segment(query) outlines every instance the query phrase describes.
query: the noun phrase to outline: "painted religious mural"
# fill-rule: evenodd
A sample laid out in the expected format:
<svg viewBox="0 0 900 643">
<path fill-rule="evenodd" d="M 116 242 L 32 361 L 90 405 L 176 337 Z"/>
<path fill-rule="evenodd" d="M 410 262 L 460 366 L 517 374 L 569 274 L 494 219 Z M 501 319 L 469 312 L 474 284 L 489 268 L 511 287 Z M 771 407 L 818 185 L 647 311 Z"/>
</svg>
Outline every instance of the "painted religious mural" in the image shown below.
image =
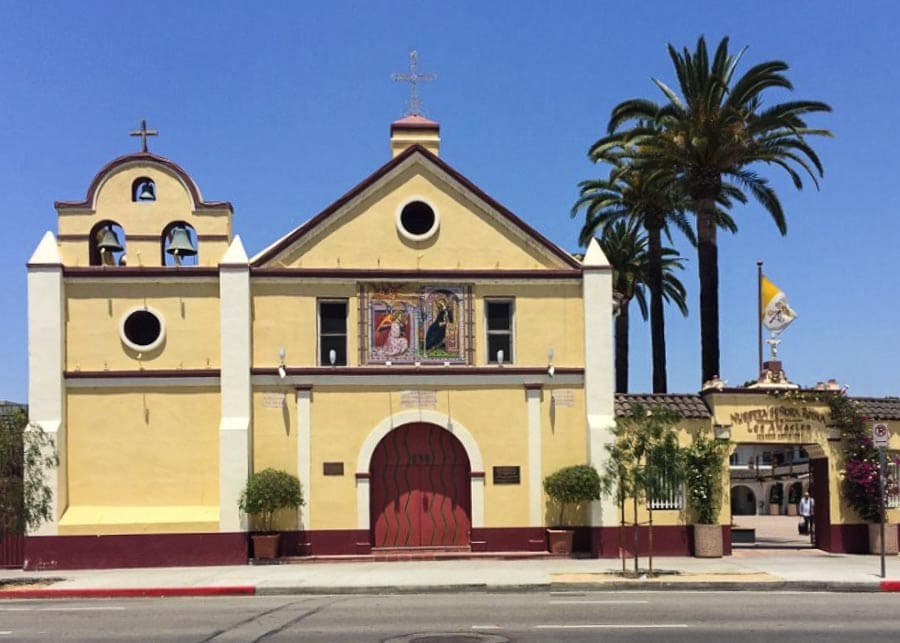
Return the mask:
<svg viewBox="0 0 900 643">
<path fill-rule="evenodd" d="M 465 286 L 416 286 L 380 284 L 364 287 L 363 298 L 367 319 L 364 342 L 366 362 L 371 363 L 467 363 L 471 342 L 469 334 L 470 302 L 469 289 Z"/>
</svg>

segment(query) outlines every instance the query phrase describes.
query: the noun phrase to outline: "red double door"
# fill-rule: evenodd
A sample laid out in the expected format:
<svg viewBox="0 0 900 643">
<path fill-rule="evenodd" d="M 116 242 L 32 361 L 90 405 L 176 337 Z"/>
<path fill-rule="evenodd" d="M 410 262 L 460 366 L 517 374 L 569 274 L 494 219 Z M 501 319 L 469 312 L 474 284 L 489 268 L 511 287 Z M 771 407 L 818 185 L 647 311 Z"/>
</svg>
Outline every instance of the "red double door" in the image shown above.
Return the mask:
<svg viewBox="0 0 900 643">
<path fill-rule="evenodd" d="M 464 449 L 457 439 L 445 429 L 429 424 L 409 424 L 393 430 L 380 442 L 373 455 L 370 468 L 371 482 L 371 519 L 373 547 L 419 547 L 468 546 L 470 533 L 470 465 Z"/>
</svg>

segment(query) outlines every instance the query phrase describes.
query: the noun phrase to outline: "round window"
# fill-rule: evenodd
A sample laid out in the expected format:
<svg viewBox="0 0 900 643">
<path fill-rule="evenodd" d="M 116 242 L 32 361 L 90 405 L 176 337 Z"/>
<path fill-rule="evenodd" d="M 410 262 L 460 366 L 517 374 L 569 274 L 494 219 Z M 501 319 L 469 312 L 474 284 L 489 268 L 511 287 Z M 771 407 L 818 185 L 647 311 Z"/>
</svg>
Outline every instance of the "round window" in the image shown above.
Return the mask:
<svg viewBox="0 0 900 643">
<path fill-rule="evenodd" d="M 120 335 L 123 342 L 130 348 L 137 351 L 147 351 L 157 348 L 162 342 L 165 336 L 165 324 L 160 314 L 153 309 L 140 307 L 132 309 L 123 316 L 120 325 Z"/>
<path fill-rule="evenodd" d="M 439 218 L 433 207 L 421 200 L 413 200 L 402 206 L 397 213 L 397 225 L 401 235 L 410 240 L 419 241 L 426 239 L 433 235 L 438 228 Z"/>
</svg>

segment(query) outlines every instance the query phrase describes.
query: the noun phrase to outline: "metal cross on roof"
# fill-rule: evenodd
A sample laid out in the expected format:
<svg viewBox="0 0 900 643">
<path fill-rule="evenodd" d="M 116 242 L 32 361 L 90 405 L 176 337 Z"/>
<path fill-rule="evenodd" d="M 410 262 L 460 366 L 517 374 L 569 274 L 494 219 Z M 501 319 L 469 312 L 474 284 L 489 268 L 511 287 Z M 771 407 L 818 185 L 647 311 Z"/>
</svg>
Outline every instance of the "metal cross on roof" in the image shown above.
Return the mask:
<svg viewBox="0 0 900 643">
<path fill-rule="evenodd" d="M 408 102 L 407 115 L 423 115 L 423 110 L 422 103 L 419 97 L 417 84 L 418 82 L 435 80 L 438 75 L 431 73 L 419 73 L 417 70 L 417 51 L 413 50 L 410 54 L 410 71 L 407 73 L 393 73 L 390 78 L 395 82 L 406 82 L 410 83 L 410 96 Z"/>
<path fill-rule="evenodd" d="M 147 139 L 150 136 L 158 136 L 158 130 L 152 129 L 148 130 L 146 124 L 146 120 L 141 120 L 141 129 L 131 131 L 129 136 L 140 136 L 142 140 L 142 152 L 148 152 Z"/>
</svg>

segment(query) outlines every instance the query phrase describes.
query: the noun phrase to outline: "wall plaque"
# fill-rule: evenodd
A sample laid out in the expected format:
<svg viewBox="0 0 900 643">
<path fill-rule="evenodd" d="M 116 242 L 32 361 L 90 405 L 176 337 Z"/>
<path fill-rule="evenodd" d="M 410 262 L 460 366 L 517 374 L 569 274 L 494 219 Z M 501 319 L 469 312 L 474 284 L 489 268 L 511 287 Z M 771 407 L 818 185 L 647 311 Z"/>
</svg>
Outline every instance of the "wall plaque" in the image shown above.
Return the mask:
<svg viewBox="0 0 900 643">
<path fill-rule="evenodd" d="M 323 475 L 328 476 L 344 476 L 344 462 L 323 462 Z"/>
<path fill-rule="evenodd" d="M 276 408 L 280 409 L 284 404 L 285 398 L 285 394 L 281 393 L 264 393 L 262 396 L 262 406 L 265 408 Z"/>
<path fill-rule="evenodd" d="M 570 389 L 556 389 L 551 392 L 552 400 L 556 407 L 574 407 L 575 401 L 574 391 Z"/>
<path fill-rule="evenodd" d="M 512 485 L 516 485 L 520 484 L 520 466 L 493 466 L 493 483 L 496 485 L 508 484 Z"/>
<path fill-rule="evenodd" d="M 420 391 L 413 390 L 409 391 L 402 391 L 400 395 L 400 406 L 406 408 L 423 408 L 434 409 L 437 405 L 437 392 L 433 390 L 428 390 Z"/>
</svg>

